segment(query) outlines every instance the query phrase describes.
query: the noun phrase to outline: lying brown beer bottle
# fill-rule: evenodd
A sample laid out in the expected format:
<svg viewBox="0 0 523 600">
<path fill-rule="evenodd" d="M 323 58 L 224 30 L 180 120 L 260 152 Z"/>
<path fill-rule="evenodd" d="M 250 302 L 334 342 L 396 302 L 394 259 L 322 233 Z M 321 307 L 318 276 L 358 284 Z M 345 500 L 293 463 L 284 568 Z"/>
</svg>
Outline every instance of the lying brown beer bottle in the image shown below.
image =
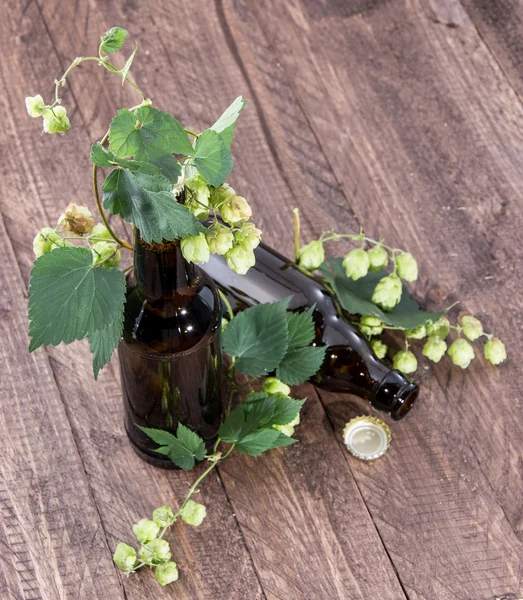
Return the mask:
<svg viewBox="0 0 523 600">
<path fill-rule="evenodd" d="M 319 387 L 330 391 L 354 394 L 369 401 L 375 409 L 389 413 L 394 420 L 400 420 L 409 412 L 418 397 L 419 389 L 417 385 L 408 381 L 402 373 L 387 366 L 376 357 L 365 337 L 338 312 L 332 298 L 319 279 L 313 279 L 304 274 L 286 258 L 264 244 L 255 249 L 256 265 L 245 275 L 239 275 L 228 269 L 224 257 L 213 254 L 204 268 L 228 298 L 236 312 L 255 304 L 281 300 L 291 295 L 290 309 L 299 311 L 315 305 L 313 315 L 316 331 L 315 344 L 328 347 L 323 365 L 311 381 Z"/>
</svg>

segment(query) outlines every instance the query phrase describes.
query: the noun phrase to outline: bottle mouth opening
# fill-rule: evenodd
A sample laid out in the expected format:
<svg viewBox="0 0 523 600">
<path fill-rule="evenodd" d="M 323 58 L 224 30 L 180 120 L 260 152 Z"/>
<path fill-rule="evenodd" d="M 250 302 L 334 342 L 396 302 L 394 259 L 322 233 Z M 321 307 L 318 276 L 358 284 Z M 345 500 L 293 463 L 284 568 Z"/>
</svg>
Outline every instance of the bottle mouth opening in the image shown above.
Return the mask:
<svg viewBox="0 0 523 600">
<path fill-rule="evenodd" d="M 391 418 L 396 421 L 403 419 L 408 414 L 418 398 L 419 392 L 419 387 L 413 383 L 408 383 L 399 390 L 396 396 L 395 406 L 391 412 Z"/>
</svg>

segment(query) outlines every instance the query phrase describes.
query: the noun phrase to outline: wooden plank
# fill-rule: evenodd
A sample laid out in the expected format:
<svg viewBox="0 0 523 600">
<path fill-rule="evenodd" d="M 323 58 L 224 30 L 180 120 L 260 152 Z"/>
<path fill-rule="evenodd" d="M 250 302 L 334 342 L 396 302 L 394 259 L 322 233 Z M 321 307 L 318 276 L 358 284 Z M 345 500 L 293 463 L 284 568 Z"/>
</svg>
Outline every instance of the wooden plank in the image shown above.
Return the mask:
<svg viewBox="0 0 523 600">
<path fill-rule="evenodd" d="M 416 289 L 439 304 L 463 297 L 467 309 L 484 317 L 515 350 L 522 312 L 520 296 L 521 249 L 513 245 L 521 226 L 520 202 L 515 194 L 521 165 L 521 110 L 519 102 L 457 2 L 408 3 L 392 2 L 361 2 L 356 12 L 345 3 L 330 2 L 327 10 L 319 10 L 312 1 L 288 3 L 226 3 L 229 20 L 244 24 L 236 35 L 247 37 L 257 24 L 245 16 L 255 14 L 285 71 L 292 75 L 298 99 L 354 210 L 370 235 L 385 235 L 393 244 L 406 246 L 420 258 L 422 277 Z M 450 598 L 480 597 L 508 592 L 521 593 L 520 559 L 513 549 L 521 547 L 513 532 L 521 536 L 521 470 L 517 468 L 522 452 L 521 425 L 514 417 L 519 403 L 516 387 L 522 369 L 512 361 L 499 372 L 479 361 L 465 374 L 443 364 L 425 378 L 422 409 L 394 431 L 416 437 L 416 451 L 395 446 L 404 469 L 414 469 L 420 488 L 401 475 L 378 494 L 363 465 L 354 465 L 353 472 L 407 592 L 430 598 L 440 598 L 442 581 Z M 425 499 L 424 513 L 437 512 L 440 501 L 428 476 L 439 452 L 447 480 L 459 482 L 461 473 L 483 483 L 465 497 L 458 512 L 449 510 L 445 527 L 435 520 L 429 545 L 425 542 L 428 534 L 413 521 L 405 523 L 400 537 L 393 532 L 398 506 L 388 500 L 395 494 L 404 499 L 405 490 Z M 461 457 L 470 447 L 479 459 L 466 473 L 453 459 L 457 432 L 462 434 Z M 479 544 L 471 548 L 470 537 L 461 527 L 466 521 L 473 530 L 479 524 L 488 532 L 503 530 L 503 537 L 487 534 Z M 432 560 L 448 552 L 444 531 L 453 531 L 453 567 Z M 428 442 L 452 420 L 456 437 L 442 437 L 433 451 Z M 444 27 L 442 10 L 460 20 L 460 27 Z M 423 574 L 417 573 L 420 562 L 431 567 Z M 344 214 L 340 211 L 337 227 L 344 229 Z M 475 571 L 475 561 L 484 561 L 482 572 Z M 445 393 L 446 401 L 433 380 L 434 376 Z M 424 411 L 432 412 L 435 418 L 424 418 Z M 336 410 L 328 413 L 339 424 Z M 467 581 L 467 573 L 474 573 L 474 581 Z M 336 406 L 346 411 L 338 398 Z"/>
<path fill-rule="evenodd" d="M 0 456 L 0 507 L 1 513 L 0 536 L 0 595 L 1 599 L 54 600 L 61 598 L 125 598 L 110 557 L 108 544 L 64 407 L 45 353 L 28 354 L 25 286 L 2 220 L 0 216 L 0 250 L 3 262 L 0 277 L 0 357 L 2 367 L 0 382 L 0 397 L 2 404 L 0 415 L 0 434 L 2 441 Z M 5 164 L 15 168 L 8 158 Z"/>
<path fill-rule="evenodd" d="M 323 426 L 311 433 L 311 444 L 321 444 L 325 454 L 323 465 L 338 465 L 342 471 L 338 478 L 321 476 L 328 494 L 323 504 L 298 477 L 289 474 L 279 482 L 279 494 L 290 499 L 299 495 L 307 503 L 292 525 L 286 522 L 270 501 L 269 485 L 274 482 L 270 477 L 258 478 L 252 486 L 228 488 L 245 469 L 244 458 L 238 458 L 227 472 L 226 489 L 238 515 L 246 527 L 242 527 L 267 597 L 296 597 L 296 589 L 305 582 L 311 589 L 303 589 L 304 598 L 331 598 L 331 591 L 339 591 L 344 584 L 355 597 L 403 597 L 403 593 L 351 477 L 344 464 L 331 432 Z M 209 11 L 207 5 L 194 3 L 189 7 L 176 7 L 177 15 L 170 5 L 156 6 L 155 28 L 143 33 L 142 47 L 149 49 L 158 69 L 150 74 L 137 62 L 138 81 L 147 80 L 147 87 L 155 91 L 155 97 L 171 99 L 164 108 L 180 107 L 179 117 L 190 126 L 206 127 L 246 84 L 234 54 L 216 23 L 216 15 Z M 235 181 L 249 197 L 249 191 L 259 190 L 264 194 L 261 200 L 253 193 L 253 202 L 261 208 L 264 202 L 286 202 L 290 218 L 294 189 L 308 189 L 307 195 L 296 198 L 306 210 L 305 227 L 319 217 L 326 224 L 331 217 L 324 213 L 322 203 L 311 204 L 310 197 L 317 195 L 342 198 L 339 189 L 326 164 L 303 166 L 303 158 L 296 154 L 289 156 L 286 142 L 289 138 L 290 122 L 274 124 L 271 120 L 272 137 L 278 147 L 271 150 L 268 145 L 266 128 L 262 121 L 266 116 L 252 111 L 242 116 L 235 155 L 241 156 Z M 178 73 L 175 57 L 178 47 L 184 47 L 184 57 L 209 56 L 209 62 L 202 73 L 187 67 Z M 269 234 L 275 235 L 290 228 L 290 219 L 282 219 L 274 208 L 270 213 L 258 212 L 266 219 Z M 310 540 L 309 545 L 300 548 L 300 562 L 287 553 L 287 536 L 294 535 L 298 529 Z M 263 461 L 276 471 L 285 473 L 285 453 L 274 453 Z M 99 6 L 107 24 L 119 22 L 119 5 Z M 296 146 L 299 150 L 298 135 L 314 144 L 314 137 L 301 115 L 302 129 L 296 133 Z M 334 522 L 340 526 L 346 521 L 352 525 L 346 538 L 335 531 Z M 311 578 L 311 560 L 316 560 L 319 566 L 329 564 L 329 571 L 313 570 L 318 581 Z M 300 470 L 305 473 L 309 467 L 307 453 L 298 453 Z M 311 401 L 316 419 L 321 420 L 324 413 L 314 397 Z M 283 97 L 271 110 L 275 115 L 291 101 Z M 337 500 L 348 491 L 352 502 L 340 508 Z M 295 508 L 294 502 L 286 500 L 285 515 Z M 178 21 L 188 23 L 188 31 L 173 26 Z M 262 496 L 265 501 L 248 506 L 246 502 Z M 334 559 L 340 562 L 334 585 L 331 580 L 336 566 Z M 292 94 L 291 86 L 282 84 L 282 93 Z M 368 574 L 366 563 L 374 565 L 374 577 Z M 280 564 L 281 574 L 275 577 L 270 572 Z M 188 89 L 197 103 L 187 104 Z M 267 554 L 265 544 L 276 549 L 276 554 Z M 349 541 L 352 534 L 359 536 L 357 545 Z M 258 471 L 258 461 L 250 461 L 248 465 Z M 262 523 L 272 523 L 271 533 L 264 527 Z M 135 17 L 137 25 L 144 17 L 138 13 Z M 126 26 L 133 32 L 133 22 L 127 21 Z M 275 198 L 275 190 L 282 189 L 282 195 Z M 274 188 L 267 188 L 266 181 L 274 182 Z M 335 510 L 337 515 L 327 515 L 327 510 Z M 256 525 L 256 536 L 248 532 Z M 64 43 L 56 33 L 57 45 Z M 315 503 L 320 505 L 317 515 L 314 511 Z M 203 68 L 199 60 L 194 69 Z M 307 172 L 307 185 L 302 181 Z M 259 81 L 254 89 L 262 89 Z M 53 6 L 46 6 L 53 13 Z M 67 379 L 59 375 L 58 380 Z"/>
<path fill-rule="evenodd" d="M 462 4 L 476 27 L 480 35 L 521 100 L 523 95 L 523 4 L 515 0 L 460 0 Z M 452 15 L 447 26 L 453 26 Z"/>
<path fill-rule="evenodd" d="M 105 546 L 102 563 L 111 565 L 110 557 L 117 541 L 132 541 L 131 524 L 152 511 L 155 507 L 168 502 L 175 508 L 194 479 L 195 473 L 161 471 L 144 464 L 131 450 L 124 433 L 120 388 L 115 364 L 103 374 L 99 383 L 94 383 L 87 344 L 82 344 L 49 350 L 53 368 L 93 492 L 110 547 Z M 79 203 L 90 205 L 89 168 L 89 137 L 81 128 L 81 114 L 77 111 L 73 98 L 69 95 L 67 102 L 74 126 L 63 138 L 46 136 L 39 140 L 36 122 L 23 117 L 8 122 L 8 139 L 13 139 L 18 151 L 9 154 L 12 163 L 5 163 L 6 175 L 0 183 L 2 209 L 9 223 L 9 234 L 15 242 L 16 253 L 25 277 L 32 258 L 31 239 L 39 227 L 54 219 L 71 197 L 71 189 Z M 168 537 L 183 576 L 175 588 L 161 588 L 154 580 L 152 572 L 131 578 L 119 577 L 127 599 L 142 599 L 154 594 L 155 599 L 170 598 L 174 592 L 178 598 L 263 598 L 246 546 L 220 482 L 217 478 L 211 478 L 196 498 L 209 506 L 209 516 L 200 528 L 178 526 Z M 3 112 L 9 116 L 22 114 L 24 96 L 42 88 L 59 69 L 53 48 L 33 3 L 21 19 L 19 13 L 9 14 L 5 24 L 4 39 L 9 39 L 7 29 L 15 20 L 26 42 L 13 40 L 13 55 L 2 59 L 0 73 L 5 83 L 10 76 L 10 83 L 2 99 Z M 55 507 L 59 513 L 68 502 L 75 506 L 75 489 L 64 488 L 65 499 Z M 60 30 L 64 22 L 73 22 L 73 16 L 68 12 L 72 5 L 62 6 L 64 12 L 54 17 Z M 88 594 L 88 598 L 118 598 L 117 594 L 95 592 Z M 64 551 L 73 551 L 75 547 L 64 540 Z M 107 29 L 110 25 L 97 23 L 96 31 Z M 42 460 L 54 455 L 41 449 Z M 79 161 L 79 148 L 84 148 L 84 162 Z M 31 157 L 18 166 L 17 157 Z M 84 568 L 81 555 L 75 568 Z M 19 198 L 28 197 L 30 189 L 30 201 L 20 203 Z M 13 64 L 22 66 L 13 76 Z M 37 479 L 37 491 L 46 483 Z M 58 578 L 56 568 L 48 574 Z M 26 331 L 23 320 L 18 330 Z M 42 350 L 34 356 L 46 357 Z"/>
</svg>

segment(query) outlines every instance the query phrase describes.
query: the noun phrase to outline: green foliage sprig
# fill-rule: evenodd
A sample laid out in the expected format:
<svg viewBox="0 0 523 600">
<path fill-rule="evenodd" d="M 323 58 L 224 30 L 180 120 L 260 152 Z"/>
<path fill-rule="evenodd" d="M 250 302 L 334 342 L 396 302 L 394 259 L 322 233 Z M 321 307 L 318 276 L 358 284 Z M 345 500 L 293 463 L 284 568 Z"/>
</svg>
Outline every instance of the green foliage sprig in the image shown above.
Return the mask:
<svg viewBox="0 0 523 600">
<path fill-rule="evenodd" d="M 446 353 L 454 364 L 462 368 L 467 368 L 475 356 L 474 348 L 470 343 L 484 338 L 483 354 L 492 365 L 499 365 L 507 359 L 506 348 L 501 340 L 484 331 L 481 322 L 476 317 L 469 315 L 461 317 L 460 323 L 452 324 L 445 315 L 454 305 L 441 312 L 424 312 L 410 294 L 405 284 L 416 281 L 418 277 L 418 265 L 413 255 L 401 249 L 389 247 L 381 240 L 375 240 L 367 237 L 362 230 L 357 234 L 339 234 L 331 230 L 304 246 L 300 247 L 299 214 L 296 208 L 294 212 L 296 262 L 301 270 L 310 275 L 317 270 L 337 302 L 339 310 L 360 317 L 356 324 L 364 335 L 368 338 L 377 357 L 383 360 L 388 352 L 388 347 L 380 335 L 391 330 L 403 332 L 405 347 L 393 356 L 393 367 L 407 374 L 415 372 L 418 367 L 418 359 L 411 349 L 412 341 L 425 340 L 422 350 L 422 355 L 437 364 Z M 357 243 L 358 247 L 348 252 L 343 258 L 325 258 L 324 242 L 347 240 Z M 449 345 L 447 339 L 452 330 L 458 337 Z M 391 265 L 392 273 L 386 270 Z"/>
<path fill-rule="evenodd" d="M 224 347 L 231 360 L 228 376 L 231 390 L 228 413 L 218 432 L 217 438 L 211 452 L 207 452 L 204 440 L 180 422 L 175 433 L 157 429 L 141 428 L 158 446 L 155 451 L 166 456 L 181 469 L 191 470 L 198 461 L 206 460 L 210 463 L 191 486 L 176 513 L 166 504 L 152 512 L 152 519 L 142 519 L 132 527 L 139 546 L 138 550 L 125 543 L 118 543 L 113 558 L 114 562 L 128 575 L 146 566 L 154 568 L 156 578 L 163 586 L 175 581 L 179 578 L 178 566 L 173 560 L 169 544 L 163 537 L 167 529 L 179 519 L 192 526 L 200 526 L 207 514 L 207 508 L 192 499 L 202 481 L 234 451 L 256 457 L 269 450 L 289 446 L 297 442 L 293 436 L 300 419 L 300 412 L 305 400 L 292 398 L 290 385 L 303 382 L 315 374 L 323 360 L 326 349 L 310 345 L 314 337 L 312 310 L 302 313 L 287 312 L 288 298 L 279 302 L 255 306 L 224 322 Z M 275 370 L 280 378 L 266 377 L 259 391 L 255 391 L 260 375 Z M 247 397 L 231 411 L 233 396 Z M 247 376 L 241 384 L 237 380 L 237 372 Z"/>
<path fill-rule="evenodd" d="M 137 45 L 120 70 L 108 58 L 122 49 L 128 32 L 115 26 L 102 37 L 97 56 L 77 57 L 55 83 L 55 101 L 46 105 L 41 95 L 26 98 L 27 111 L 33 118 L 42 118 L 44 132 L 51 134 L 67 132 L 71 125 L 59 94 L 72 70 L 87 62 L 96 62 L 110 72 L 118 75 L 140 95 L 141 102 L 133 107 L 118 110 L 105 135 L 91 149 L 94 199 L 102 222 L 96 224 L 89 208 L 71 202 L 60 216 L 56 227 L 44 227 L 35 237 L 33 247 L 37 259 L 31 273 L 29 308 L 31 351 L 41 346 L 53 345 L 88 338 L 92 354 L 95 378 L 111 357 L 122 334 L 125 281 L 119 268 L 122 249 L 133 250 L 132 244 L 116 235 L 106 217 L 104 209 L 130 223 L 146 243 L 158 243 L 179 240 L 183 256 L 191 263 L 205 263 L 212 253 L 224 255 L 230 268 L 243 275 L 255 264 L 254 250 L 260 242 L 261 232 L 251 221 L 252 211 L 247 201 L 225 182 L 233 166 L 230 150 L 238 117 L 247 102 L 239 96 L 211 126 L 199 134 L 186 129 L 170 114 L 152 106 L 152 102 L 130 77 L 130 69 L 138 49 Z M 98 187 L 98 172 L 101 168 L 108 171 L 102 186 L 102 199 Z M 211 224 L 207 227 L 203 222 L 211 216 Z"/>
</svg>

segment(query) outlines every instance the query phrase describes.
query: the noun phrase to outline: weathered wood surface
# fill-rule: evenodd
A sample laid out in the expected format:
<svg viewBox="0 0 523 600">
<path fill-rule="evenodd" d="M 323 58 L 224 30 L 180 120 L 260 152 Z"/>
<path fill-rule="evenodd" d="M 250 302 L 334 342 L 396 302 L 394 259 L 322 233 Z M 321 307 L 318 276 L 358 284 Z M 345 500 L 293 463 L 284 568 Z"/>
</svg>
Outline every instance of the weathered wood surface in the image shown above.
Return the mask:
<svg viewBox="0 0 523 600">
<path fill-rule="evenodd" d="M 0 209 L 4 220 L 0 351 L 6 367 L 1 379 L 3 458 L 2 463 L 2 528 L 0 598 L 140 598 L 331 599 L 487 600 L 523 597 L 522 565 L 523 507 L 522 433 L 517 354 L 521 317 L 521 201 L 517 195 L 522 159 L 522 110 L 518 95 L 517 43 L 509 43 L 484 15 L 502 18 L 519 10 L 517 3 L 502 0 L 486 3 L 433 0 L 426 2 L 339 0 L 157 2 L 152 6 L 130 2 L 63 3 L 48 0 L 6 5 L 0 26 L 5 49 L 1 59 L 4 163 L 0 180 Z M 116 24 L 125 26 L 142 47 L 132 72 L 160 107 L 174 112 L 188 127 L 205 128 L 238 92 L 252 100 L 239 123 L 234 149 L 237 159 L 232 181 L 251 201 L 267 241 L 291 253 L 290 215 L 294 205 L 301 208 L 306 236 L 332 226 L 353 231 L 360 226 L 416 253 L 422 270 L 417 293 L 435 306 L 461 298 L 462 309 L 483 315 L 512 351 L 511 361 L 498 372 L 480 360 L 464 374 L 444 364 L 424 373 L 422 405 L 405 422 L 393 425 L 394 443 L 386 457 L 370 465 L 349 457 L 338 439 L 347 418 L 369 410 L 362 403 L 304 388 L 310 398 L 299 433 L 302 444 L 255 459 L 237 455 L 201 488 L 199 499 L 209 506 L 209 516 L 202 528 L 177 527 L 169 537 L 184 576 L 176 586 L 163 590 L 144 574 L 126 580 L 111 566 L 111 549 L 131 536 L 130 524 L 166 500 L 176 506 L 193 475 L 158 471 L 142 463 L 129 449 L 123 429 L 117 369 L 113 363 L 93 386 L 87 346 L 80 344 L 27 356 L 23 292 L 32 258 L 31 240 L 37 228 L 53 221 L 70 198 L 90 205 L 89 143 L 100 138 L 116 108 L 136 102 L 132 92 L 93 67 L 78 69 L 64 94 L 74 127 L 65 137 L 38 137 L 34 122 L 23 114 L 24 96 L 49 90 L 49 84 L 75 56 L 91 52 L 101 32 Z"/>
</svg>

